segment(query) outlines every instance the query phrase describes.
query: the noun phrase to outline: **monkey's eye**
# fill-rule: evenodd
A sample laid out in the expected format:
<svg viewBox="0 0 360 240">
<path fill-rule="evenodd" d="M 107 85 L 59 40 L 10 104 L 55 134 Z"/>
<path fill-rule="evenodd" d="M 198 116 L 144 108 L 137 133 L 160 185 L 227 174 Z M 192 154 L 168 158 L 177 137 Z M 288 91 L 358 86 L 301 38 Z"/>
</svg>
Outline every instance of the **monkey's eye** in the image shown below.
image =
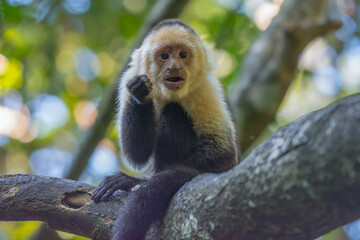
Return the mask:
<svg viewBox="0 0 360 240">
<path fill-rule="evenodd" d="M 160 55 L 161 59 L 165 60 L 169 58 L 169 54 L 167 53 L 161 53 Z"/>
<path fill-rule="evenodd" d="M 185 51 L 181 51 L 179 54 L 180 57 L 182 58 L 186 58 L 188 55 L 189 54 Z"/>
</svg>

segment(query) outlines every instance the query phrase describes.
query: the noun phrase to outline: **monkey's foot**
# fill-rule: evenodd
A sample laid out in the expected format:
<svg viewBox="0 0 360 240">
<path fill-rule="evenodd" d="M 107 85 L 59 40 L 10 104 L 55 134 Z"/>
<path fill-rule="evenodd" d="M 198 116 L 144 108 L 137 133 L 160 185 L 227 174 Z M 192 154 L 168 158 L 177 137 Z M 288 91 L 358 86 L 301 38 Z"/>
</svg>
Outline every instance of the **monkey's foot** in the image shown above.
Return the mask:
<svg viewBox="0 0 360 240">
<path fill-rule="evenodd" d="M 119 173 L 121 174 L 106 177 L 93 192 L 92 199 L 97 203 L 101 201 L 108 201 L 110 197 L 115 191 L 120 189 L 126 191 L 127 191 L 145 180 L 134 178 L 122 173 Z"/>
</svg>

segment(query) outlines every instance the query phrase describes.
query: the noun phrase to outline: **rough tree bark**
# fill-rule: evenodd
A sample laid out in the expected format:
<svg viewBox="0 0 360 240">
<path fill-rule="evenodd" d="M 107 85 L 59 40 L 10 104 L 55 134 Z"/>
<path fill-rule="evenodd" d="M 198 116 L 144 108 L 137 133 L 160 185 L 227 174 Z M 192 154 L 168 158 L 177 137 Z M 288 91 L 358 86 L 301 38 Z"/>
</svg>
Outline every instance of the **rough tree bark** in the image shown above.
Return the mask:
<svg viewBox="0 0 360 240">
<path fill-rule="evenodd" d="M 70 180 L 49 177 L 23 174 L 25 175 L 0 175 L 0 210 L 1 220 L 12 221 L 33 220 L 46 222 L 51 229 L 64 231 L 91 238 L 98 239 L 109 239 L 110 229 L 112 222 L 116 218 L 117 212 L 122 204 L 122 200 L 103 203 L 95 204 L 91 199 L 91 192 L 95 187 L 90 185 Z M 117 195 L 126 196 L 126 192 L 122 192 Z"/>
<path fill-rule="evenodd" d="M 241 163 L 226 173 L 218 174 L 204 174 L 197 177 L 183 187 L 173 198 L 163 222 L 155 225 L 148 235 L 148 239 L 269 239 L 313 239 L 335 228 L 360 217 L 360 209 L 358 205 L 360 194 L 358 190 L 360 186 L 360 93 L 342 100 L 322 110 L 305 116 L 282 128 L 261 145 Z M 0 220 L 39 220 L 46 221 L 54 228 L 97 239 L 108 239 L 109 228 L 125 194 L 119 190 L 117 200 L 106 203 L 94 204 L 90 199 L 92 186 L 79 183 L 74 181 L 29 175 L 17 175 L 9 176 L 3 175 L 0 179 Z"/>
</svg>

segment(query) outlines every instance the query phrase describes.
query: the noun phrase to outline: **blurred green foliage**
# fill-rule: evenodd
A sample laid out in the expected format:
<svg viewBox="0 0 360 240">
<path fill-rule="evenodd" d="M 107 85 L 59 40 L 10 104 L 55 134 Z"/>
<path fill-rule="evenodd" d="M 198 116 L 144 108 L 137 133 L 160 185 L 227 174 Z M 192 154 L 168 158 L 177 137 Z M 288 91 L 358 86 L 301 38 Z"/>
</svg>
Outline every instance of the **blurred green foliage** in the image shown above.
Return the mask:
<svg viewBox="0 0 360 240">
<path fill-rule="evenodd" d="M 147 15 L 157 1 L 153 0 L 80 0 L 0 0 L 0 173 L 31 173 L 63 177 L 70 166 L 73 155 L 78 148 L 86 130 L 92 125 L 97 114 L 99 103 L 111 82 L 116 80 L 119 70 L 131 52 L 130 48 Z M 241 67 L 249 47 L 263 28 L 253 20 L 254 12 L 246 12 L 243 4 L 252 2 L 246 1 L 195 0 L 190 1 L 179 18 L 191 25 L 198 33 L 201 38 L 213 48 L 217 60 L 218 68 L 216 73 L 222 82 L 227 93 L 230 94 L 241 73 Z M 325 62 L 335 69 L 339 69 L 341 81 L 335 78 L 326 82 L 316 79 L 319 68 L 310 69 L 304 66 L 298 71 L 293 85 L 279 112 L 278 121 L 269 126 L 268 132 L 260 139 L 264 139 L 282 125 L 304 113 L 324 106 L 337 98 L 360 90 L 360 81 L 347 80 L 341 74 L 341 61 L 359 60 L 360 52 L 356 55 L 346 55 L 346 45 L 351 53 L 360 45 L 357 37 L 359 28 L 356 24 L 357 28 L 341 44 L 337 40 L 334 47 L 328 46 L 324 40 L 314 49 L 321 52 L 323 61 L 316 58 L 316 62 Z M 113 123 L 105 139 L 100 143 L 83 175 L 81 180 L 94 183 L 118 168 L 119 149 L 116 140 L 116 130 Z M 28 239 L 39 226 L 39 222 L 15 223 L 0 223 L 1 231 L 5 239 Z M 272 9 L 278 9 L 278 1 L 260 0 L 257 4 L 259 8 L 273 2 Z M 63 239 L 83 239 L 63 234 Z M 235 3 L 232 7 L 227 6 L 224 2 Z M 353 20 L 357 24 L 356 16 L 351 16 Z M 360 72 L 356 72 L 351 75 L 357 77 Z M 350 72 L 345 67 L 342 72 Z M 335 239 L 330 235 L 325 239 Z"/>
<path fill-rule="evenodd" d="M 40 159 L 48 157 L 55 158 L 58 153 L 63 159 L 66 153 L 71 155 L 76 151 L 85 132 L 93 123 L 97 113 L 99 104 L 110 82 L 115 81 L 119 70 L 130 53 L 130 48 L 145 18 L 156 2 L 155 0 L 130 0 L 86 1 L 26 0 L 0 0 L 0 117 L 5 116 L 4 120 L 0 125 L 0 173 L 29 173 L 64 176 L 69 166 L 68 162 L 58 159 L 46 164 Z M 223 57 L 221 78 L 227 90 L 231 89 L 239 70 L 246 51 L 259 32 L 254 23 L 243 14 L 237 14 L 235 10 L 226 10 L 208 0 L 191 1 L 179 17 L 195 28 L 201 38 L 216 49 L 218 55 Z M 38 226 L 38 222 L 0 223 L 5 239 L 28 239 Z M 107 137 L 99 144 L 105 149 L 100 156 L 111 161 L 117 161 L 119 151 L 116 140 L 116 129 L 109 131 Z M 97 166 L 95 162 L 83 175 L 83 181 L 96 182 L 109 173 L 92 171 Z M 62 102 L 68 114 L 61 114 Z M 57 119 L 64 119 L 58 124 L 53 123 Z M 41 165 L 47 165 L 45 172 Z M 76 239 L 71 237 L 61 236 L 67 239 Z M 110 163 L 111 168 L 118 165 Z M 18 124 L 25 127 L 19 129 Z"/>
<path fill-rule="evenodd" d="M 32 235 L 37 229 L 40 226 L 40 222 L 28 222 L 24 224 L 20 222 L 12 222 L 10 223 L 1 223 L 3 231 L 3 232 L 7 237 L 8 235 L 8 239 L 19 240 L 25 239 L 29 239 Z"/>
</svg>

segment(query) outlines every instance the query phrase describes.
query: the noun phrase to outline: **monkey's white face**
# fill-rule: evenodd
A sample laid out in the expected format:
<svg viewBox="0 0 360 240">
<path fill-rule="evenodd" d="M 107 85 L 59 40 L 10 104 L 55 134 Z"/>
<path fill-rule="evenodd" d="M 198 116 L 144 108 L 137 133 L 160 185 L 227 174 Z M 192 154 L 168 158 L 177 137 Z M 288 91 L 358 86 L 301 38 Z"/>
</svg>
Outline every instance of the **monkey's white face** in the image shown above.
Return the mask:
<svg viewBox="0 0 360 240">
<path fill-rule="evenodd" d="M 139 52 L 141 56 L 145 56 L 142 62 L 144 68 L 139 72 L 145 72 L 148 76 L 153 85 L 153 89 L 152 94 L 155 98 L 171 100 L 176 100 L 185 97 L 192 91 L 196 91 L 202 83 L 206 79 L 206 75 L 209 71 L 206 51 L 202 43 L 197 36 L 180 26 L 174 26 L 172 27 L 164 27 L 150 34 L 144 42 Z"/>
<path fill-rule="evenodd" d="M 149 66 L 147 74 L 149 75 L 150 80 L 153 84 L 153 92 L 156 96 L 170 100 L 175 100 L 187 96 L 190 90 L 194 90 L 196 87 L 194 81 L 194 76 L 197 76 L 198 66 L 196 59 L 197 53 L 195 48 L 188 44 L 184 44 L 181 40 L 171 40 L 167 39 L 163 41 L 151 44 L 150 53 L 149 55 L 151 56 L 148 60 L 147 65 Z"/>
<path fill-rule="evenodd" d="M 181 89 L 186 85 L 188 74 L 188 70 L 191 64 L 192 53 L 190 49 L 180 43 L 179 45 L 167 45 L 162 47 L 158 49 L 154 52 L 154 60 L 156 65 L 159 70 L 159 75 L 160 84 L 162 84 L 169 90 L 173 91 L 177 91 Z"/>
</svg>

